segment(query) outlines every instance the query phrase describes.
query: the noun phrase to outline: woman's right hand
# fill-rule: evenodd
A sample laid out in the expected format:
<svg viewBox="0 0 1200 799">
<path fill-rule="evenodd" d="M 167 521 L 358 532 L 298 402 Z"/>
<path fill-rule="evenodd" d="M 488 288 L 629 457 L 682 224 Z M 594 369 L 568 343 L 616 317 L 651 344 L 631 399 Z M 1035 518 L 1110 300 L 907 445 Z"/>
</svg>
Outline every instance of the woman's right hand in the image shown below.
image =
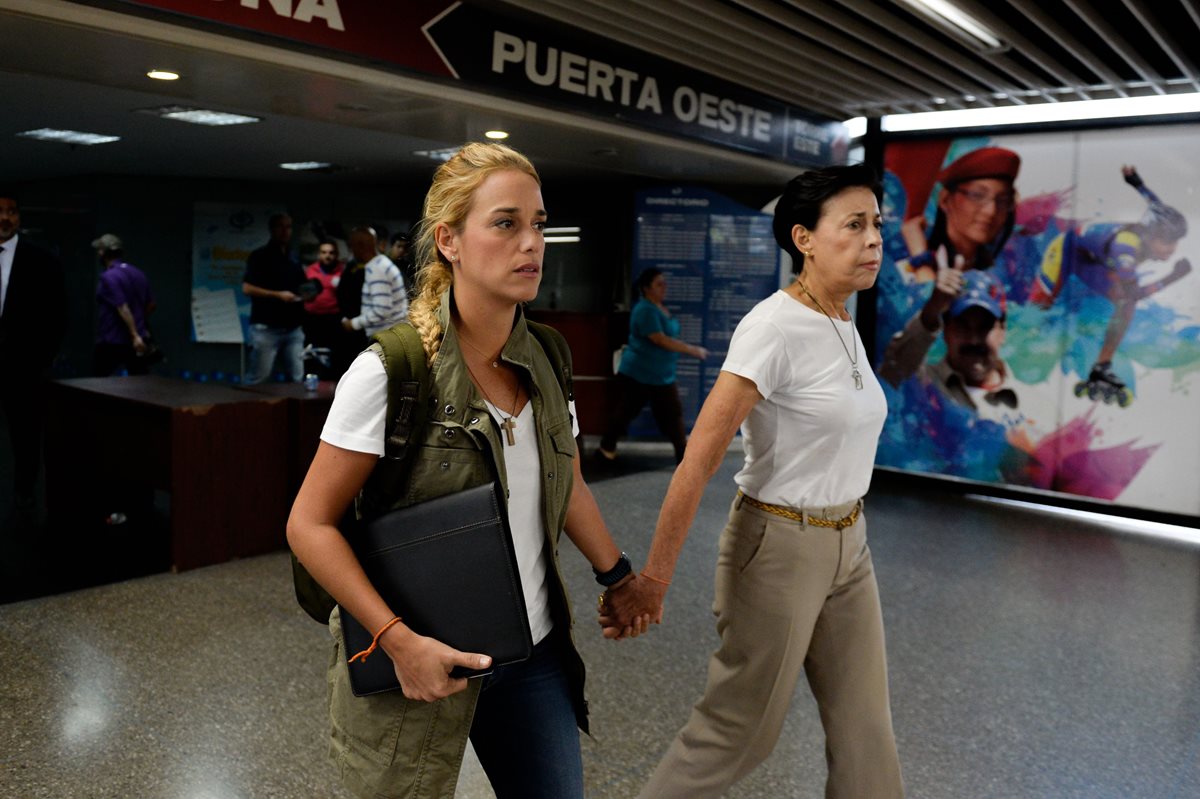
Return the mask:
<svg viewBox="0 0 1200 799">
<path fill-rule="evenodd" d="M 945 247 L 941 245 L 936 252 L 937 273 L 935 287 L 922 310 L 922 321 L 927 329 L 936 331 L 940 326 L 940 316 L 947 311 L 963 290 L 964 281 L 965 259 L 960 255 L 956 255 L 953 264 L 948 264 L 948 254 Z"/>
<path fill-rule="evenodd" d="M 467 686 L 467 678 L 452 678 L 449 673 L 458 665 L 471 670 L 488 668 L 491 664 L 491 658 L 482 654 L 460 652 L 432 638 L 419 635 L 403 625 L 397 625 L 385 633 L 381 641 L 384 650 L 392 660 L 397 678 L 406 698 L 426 702 L 433 702 L 464 690 Z"/>
</svg>

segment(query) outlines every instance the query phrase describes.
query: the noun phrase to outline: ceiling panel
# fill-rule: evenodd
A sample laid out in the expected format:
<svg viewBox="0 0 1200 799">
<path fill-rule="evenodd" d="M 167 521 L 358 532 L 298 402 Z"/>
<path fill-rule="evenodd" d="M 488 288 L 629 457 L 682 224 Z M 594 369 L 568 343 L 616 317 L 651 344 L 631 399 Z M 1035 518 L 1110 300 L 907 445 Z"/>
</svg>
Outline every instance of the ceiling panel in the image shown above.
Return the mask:
<svg viewBox="0 0 1200 799">
<path fill-rule="evenodd" d="M 991 51 L 971 44 L 917 12 L 903 0 L 664 0 L 653 4 L 654 39 L 662 52 L 682 53 L 677 59 L 699 70 L 714 72 L 708 65 L 723 58 L 740 63 L 749 58 L 759 64 L 759 75 L 738 82 L 763 93 L 790 101 L 808 96 L 812 110 L 842 118 L 934 110 L 1199 91 L 1200 15 L 1193 0 L 953 0 L 953 4 L 990 28 L 1002 42 Z M 601 0 L 543 0 L 538 12 L 636 46 L 644 37 L 636 25 L 619 24 L 612 15 L 618 5 L 628 17 L 643 3 L 614 3 Z M 740 44 L 730 42 L 727 32 L 736 30 Z M 677 25 L 661 25 L 663 17 L 678 19 Z M 697 22 L 708 27 L 707 33 L 695 31 Z"/>
<path fill-rule="evenodd" d="M 433 163 L 412 153 L 456 145 L 496 126 L 513 132 L 512 144 L 529 153 L 546 174 L 595 178 L 613 174 L 737 184 L 775 185 L 795 172 L 793 166 L 551 108 L 538 107 L 381 69 L 171 24 L 62 0 L 0 0 L 0 76 L 5 88 L 5 112 L 0 117 L 0 172 L 8 180 L 72 174 L 145 174 L 312 180 L 279 170 L 279 161 L 329 160 L 346 168 L 319 179 L 333 181 L 425 179 Z M 996 33 L 1003 46 L 986 53 L 896 0 L 542 0 L 538 13 L 834 119 L 945 109 L 1200 91 L 1200 15 L 1193 0 L 953 0 Z M 224 129 L 193 128 L 136 112 L 168 103 L 200 105 L 261 116 L 260 124 Z M 84 148 L 13 139 L 17 131 L 48 125 L 121 135 L 116 144 Z M 153 83 L 143 76 L 149 66 L 171 64 L 185 76 L 174 84 Z M 492 3 L 528 14 L 528 3 Z"/>
</svg>

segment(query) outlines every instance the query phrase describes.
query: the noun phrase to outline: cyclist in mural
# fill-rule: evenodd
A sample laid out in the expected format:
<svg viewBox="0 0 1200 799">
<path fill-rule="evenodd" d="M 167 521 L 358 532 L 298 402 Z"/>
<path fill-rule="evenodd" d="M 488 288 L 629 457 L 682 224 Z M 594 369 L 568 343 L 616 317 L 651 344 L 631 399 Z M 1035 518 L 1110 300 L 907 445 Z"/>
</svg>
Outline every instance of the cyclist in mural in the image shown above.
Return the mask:
<svg viewBox="0 0 1200 799">
<path fill-rule="evenodd" d="M 1133 166 L 1122 166 L 1123 179 L 1146 199 L 1148 208 L 1139 222 L 1130 224 L 1107 222 L 1069 228 L 1054 239 L 1046 249 L 1039 274 L 1030 296 L 1031 301 L 1046 309 L 1052 306 L 1072 273 L 1089 290 L 1109 299 L 1114 305 L 1100 352 L 1086 380 L 1075 385 L 1075 394 L 1125 407 L 1132 401 L 1132 394 L 1113 370 L 1112 360 L 1131 322 L 1137 303 L 1181 279 L 1191 271 L 1191 264 L 1186 258 L 1176 261 L 1171 272 L 1163 278 L 1140 286 L 1137 268 L 1146 261 L 1167 261 L 1175 254 L 1179 241 L 1187 235 L 1187 221 L 1177 209 L 1165 204 L 1145 184 Z"/>
</svg>

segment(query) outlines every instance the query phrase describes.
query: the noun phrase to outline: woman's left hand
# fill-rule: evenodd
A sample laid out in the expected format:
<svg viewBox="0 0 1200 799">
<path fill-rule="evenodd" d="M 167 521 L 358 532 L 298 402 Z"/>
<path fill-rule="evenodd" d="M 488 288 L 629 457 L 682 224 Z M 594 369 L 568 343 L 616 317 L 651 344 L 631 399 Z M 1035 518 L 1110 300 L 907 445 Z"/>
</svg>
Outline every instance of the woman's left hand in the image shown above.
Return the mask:
<svg viewBox="0 0 1200 799">
<path fill-rule="evenodd" d="M 599 607 L 599 622 L 605 639 L 620 640 L 629 637 L 636 637 L 648 631 L 650 623 L 661 623 L 663 592 L 649 581 L 632 576 L 628 580 L 610 589 L 601 595 Z"/>
</svg>

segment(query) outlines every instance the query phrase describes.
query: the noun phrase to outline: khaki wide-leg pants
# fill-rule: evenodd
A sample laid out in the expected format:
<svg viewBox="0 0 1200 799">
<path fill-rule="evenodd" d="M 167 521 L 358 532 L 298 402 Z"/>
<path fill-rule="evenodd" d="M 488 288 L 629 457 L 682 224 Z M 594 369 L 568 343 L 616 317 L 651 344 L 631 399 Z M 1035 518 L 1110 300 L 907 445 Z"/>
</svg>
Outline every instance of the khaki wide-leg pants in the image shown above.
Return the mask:
<svg viewBox="0 0 1200 799">
<path fill-rule="evenodd" d="M 802 669 L 806 674 L 825 730 L 828 771 L 826 799 L 890 799 L 904 795 L 891 719 L 881 607 L 862 514 L 853 525 L 840 531 L 791 521 L 736 499 L 720 542 L 714 605 L 721 645 L 710 661 L 705 692 L 639 796 L 643 799 L 698 799 L 717 796 L 767 758 L 775 746 Z M 854 504 L 808 511 L 810 516 L 839 520 L 849 514 Z"/>
</svg>

